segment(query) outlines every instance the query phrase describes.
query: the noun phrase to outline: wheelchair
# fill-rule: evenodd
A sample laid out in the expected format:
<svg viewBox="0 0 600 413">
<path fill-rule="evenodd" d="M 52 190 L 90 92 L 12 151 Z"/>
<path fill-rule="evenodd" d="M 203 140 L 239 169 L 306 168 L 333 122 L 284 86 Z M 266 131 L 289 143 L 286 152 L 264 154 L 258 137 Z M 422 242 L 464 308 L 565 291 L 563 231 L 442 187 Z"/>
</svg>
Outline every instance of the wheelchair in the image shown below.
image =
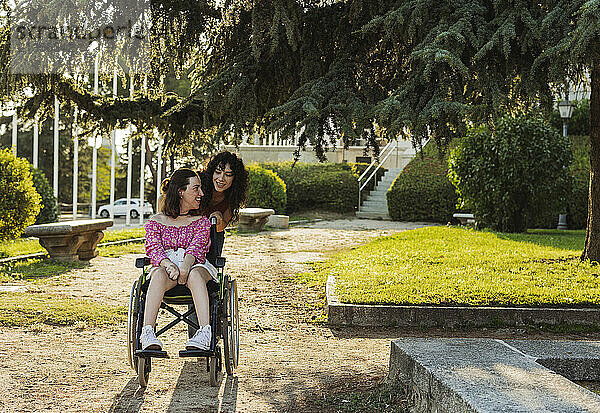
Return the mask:
<svg viewBox="0 0 600 413">
<path fill-rule="evenodd" d="M 224 271 L 226 260 L 221 256 L 225 234 L 216 232 L 216 219 L 213 219 L 210 232 L 211 246 L 206 258 L 217 268 L 219 284 L 212 280 L 207 283 L 209 298 L 209 313 L 212 336 L 209 350 L 180 350 L 179 357 L 188 357 L 206 358 L 210 386 L 216 386 L 224 362 L 227 375 L 232 375 L 238 364 L 239 354 L 239 323 L 237 282 Z M 150 258 L 136 258 L 135 266 L 142 269 L 142 274 L 133 284 L 131 290 L 128 311 L 127 341 L 128 345 L 128 360 L 131 367 L 137 374 L 140 387 L 147 387 L 153 358 L 170 358 L 164 350 L 142 350 L 139 337 L 143 326 L 146 293 L 149 284 Z M 156 331 L 156 337 L 160 336 L 180 322 L 187 323 L 189 339 L 199 327 L 191 293 L 185 285 L 177 285 L 165 293 L 160 308 L 172 314 L 175 319 Z M 181 313 L 173 306 L 184 306 L 188 309 Z M 221 349 L 222 339 L 223 352 Z"/>
</svg>

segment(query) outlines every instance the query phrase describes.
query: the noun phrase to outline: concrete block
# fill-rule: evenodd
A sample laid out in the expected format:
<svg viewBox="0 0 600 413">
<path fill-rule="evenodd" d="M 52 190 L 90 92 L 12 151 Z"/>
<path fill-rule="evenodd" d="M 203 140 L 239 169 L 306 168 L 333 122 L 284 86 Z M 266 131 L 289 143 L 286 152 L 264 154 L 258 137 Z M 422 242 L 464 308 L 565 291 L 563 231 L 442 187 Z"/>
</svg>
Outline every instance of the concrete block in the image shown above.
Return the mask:
<svg viewBox="0 0 600 413">
<path fill-rule="evenodd" d="M 440 413 L 471 412 L 600 412 L 600 397 L 570 381 L 564 377 L 535 362 L 534 358 L 513 348 L 501 340 L 489 339 L 471 339 L 408 338 L 393 341 L 391 346 L 389 380 L 402 382 L 408 387 L 412 412 L 436 412 Z"/>
<path fill-rule="evenodd" d="M 267 225 L 276 228 L 281 228 L 285 229 L 289 227 L 289 216 L 285 215 L 270 215 L 267 222 Z"/>
<path fill-rule="evenodd" d="M 373 326 L 396 327 L 482 327 L 495 325 L 512 326 L 537 325 L 577 325 L 600 326 L 600 308 L 537 308 L 497 307 L 419 306 L 377 305 L 344 304 L 336 300 L 332 301 L 331 295 L 335 290 L 335 280 L 333 276 L 326 289 L 328 324 L 339 326 Z"/>
</svg>

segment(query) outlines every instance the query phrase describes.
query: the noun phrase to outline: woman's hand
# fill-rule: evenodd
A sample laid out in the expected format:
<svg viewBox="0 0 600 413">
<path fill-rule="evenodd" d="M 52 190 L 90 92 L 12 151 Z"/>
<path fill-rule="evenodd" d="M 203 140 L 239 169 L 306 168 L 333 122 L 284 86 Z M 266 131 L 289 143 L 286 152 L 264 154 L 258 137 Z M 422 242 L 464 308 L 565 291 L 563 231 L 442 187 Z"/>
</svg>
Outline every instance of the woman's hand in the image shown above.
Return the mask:
<svg viewBox="0 0 600 413">
<path fill-rule="evenodd" d="M 231 212 L 228 208 L 223 215 L 220 211 L 216 211 L 209 215 L 209 221 L 211 217 L 216 217 L 217 219 L 217 225 L 216 223 L 217 232 L 221 232 L 225 230 L 228 224 L 232 217 Z"/>
<path fill-rule="evenodd" d="M 223 226 L 224 222 L 223 216 L 221 212 L 219 211 L 214 211 L 213 213 L 209 215 L 209 219 L 210 221 L 212 217 L 216 217 L 217 221 L 217 232 L 219 228 Z"/>
<path fill-rule="evenodd" d="M 178 284 L 184 285 L 188 282 L 187 281 L 191 267 L 195 264 L 196 260 L 196 259 L 193 255 L 189 254 L 186 253 L 181 267 L 179 271 Z"/>
<path fill-rule="evenodd" d="M 180 274 L 180 270 L 179 269 L 174 263 L 167 259 L 164 259 L 162 263 L 167 273 L 168 277 L 172 280 L 177 280 Z"/>
<path fill-rule="evenodd" d="M 183 285 L 184 285 L 188 282 L 187 281 L 189 274 L 189 266 L 187 269 L 184 264 L 182 267 L 179 271 L 179 276 L 177 279 L 178 284 Z"/>
</svg>

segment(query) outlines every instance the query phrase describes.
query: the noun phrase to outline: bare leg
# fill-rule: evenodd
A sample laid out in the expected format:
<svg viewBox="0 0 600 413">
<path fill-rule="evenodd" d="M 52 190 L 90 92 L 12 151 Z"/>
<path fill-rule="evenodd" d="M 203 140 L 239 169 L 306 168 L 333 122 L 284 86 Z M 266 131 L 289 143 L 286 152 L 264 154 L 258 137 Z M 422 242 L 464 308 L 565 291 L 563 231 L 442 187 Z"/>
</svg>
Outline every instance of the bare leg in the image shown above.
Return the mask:
<svg viewBox="0 0 600 413">
<path fill-rule="evenodd" d="M 194 304 L 196 311 L 199 325 L 202 326 L 209 324 L 209 301 L 206 283 L 212 278 L 206 269 L 201 267 L 197 267 L 191 270 L 187 281 L 187 285 L 191 292 L 193 297 Z"/>
<path fill-rule="evenodd" d="M 177 281 L 171 280 L 163 267 L 157 267 L 151 270 L 151 277 L 146 296 L 145 310 L 144 315 L 144 326 L 148 325 L 155 326 L 156 321 L 161 302 L 165 292 L 174 287 L 177 283 Z"/>
</svg>

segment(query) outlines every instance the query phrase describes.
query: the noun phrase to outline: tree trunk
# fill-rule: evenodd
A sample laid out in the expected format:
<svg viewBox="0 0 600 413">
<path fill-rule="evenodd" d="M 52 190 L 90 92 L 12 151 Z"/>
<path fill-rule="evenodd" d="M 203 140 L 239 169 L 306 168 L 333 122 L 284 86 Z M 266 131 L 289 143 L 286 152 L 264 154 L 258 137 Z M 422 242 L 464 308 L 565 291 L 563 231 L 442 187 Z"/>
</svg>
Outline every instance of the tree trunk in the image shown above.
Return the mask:
<svg viewBox="0 0 600 413">
<path fill-rule="evenodd" d="M 595 60 L 592 65 L 591 70 L 590 124 L 590 182 L 588 200 L 587 230 L 584 250 L 580 258 L 600 262 L 600 60 Z"/>
</svg>

